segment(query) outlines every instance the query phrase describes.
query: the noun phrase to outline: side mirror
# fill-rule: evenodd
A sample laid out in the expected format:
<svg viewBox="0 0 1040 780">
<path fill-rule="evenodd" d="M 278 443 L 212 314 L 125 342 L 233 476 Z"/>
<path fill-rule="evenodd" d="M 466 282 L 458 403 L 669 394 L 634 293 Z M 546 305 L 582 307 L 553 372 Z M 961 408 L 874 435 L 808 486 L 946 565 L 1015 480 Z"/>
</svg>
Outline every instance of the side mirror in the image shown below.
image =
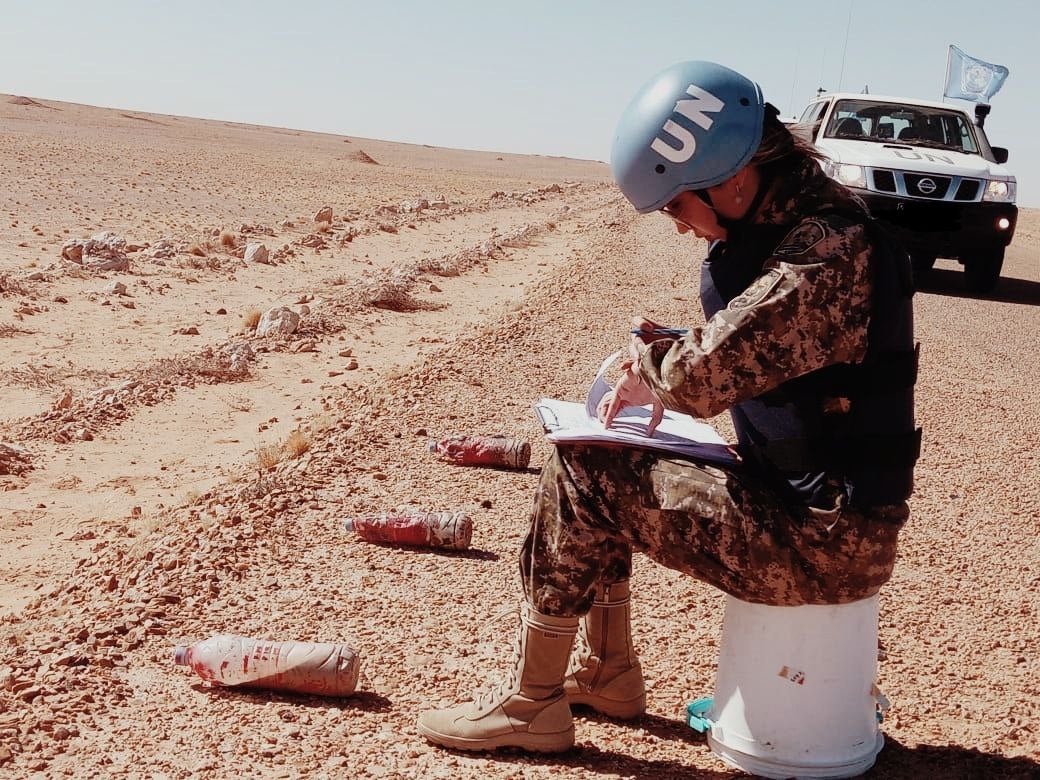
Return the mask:
<svg viewBox="0 0 1040 780">
<path fill-rule="evenodd" d="M 991 147 L 995 161 L 999 164 L 1003 164 L 1007 162 L 1009 153 L 1008 149 L 1003 147 L 997 147 Z"/>
</svg>

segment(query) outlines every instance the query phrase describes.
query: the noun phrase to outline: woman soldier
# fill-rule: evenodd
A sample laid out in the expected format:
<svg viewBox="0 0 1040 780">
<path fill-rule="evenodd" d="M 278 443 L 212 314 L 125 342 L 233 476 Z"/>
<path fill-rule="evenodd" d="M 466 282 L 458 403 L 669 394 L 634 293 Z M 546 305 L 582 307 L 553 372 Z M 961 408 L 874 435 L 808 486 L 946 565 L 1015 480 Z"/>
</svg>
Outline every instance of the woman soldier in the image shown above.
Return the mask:
<svg viewBox="0 0 1040 780">
<path fill-rule="evenodd" d="M 653 321 L 636 318 L 645 338 L 633 337 L 632 357 L 601 415 L 608 425 L 621 407 L 651 403 L 705 418 L 730 410 L 742 462 L 724 468 L 642 449 L 560 444 L 542 474 L 520 563 L 525 598 L 512 674 L 469 704 L 422 714 L 417 728 L 427 739 L 447 747 L 480 750 L 509 746 L 539 751 L 565 750 L 574 744 L 571 704 L 584 704 L 613 717 L 636 717 L 646 710 L 643 678 L 630 636 L 628 583 L 633 549 L 748 602 L 776 605 L 840 604 L 873 596 L 892 574 L 898 532 L 906 520 L 921 432 L 914 429 L 913 392 L 916 370 L 908 260 L 874 226 L 859 199 L 824 175 L 812 147 L 791 134 L 755 83 L 727 68 L 709 62 L 684 62 L 661 72 L 637 93 L 620 120 L 612 151 L 612 173 L 624 196 L 642 213 L 662 211 L 679 230 L 713 242 L 702 269 L 701 297 L 707 324 L 678 339 L 652 337 Z"/>
</svg>

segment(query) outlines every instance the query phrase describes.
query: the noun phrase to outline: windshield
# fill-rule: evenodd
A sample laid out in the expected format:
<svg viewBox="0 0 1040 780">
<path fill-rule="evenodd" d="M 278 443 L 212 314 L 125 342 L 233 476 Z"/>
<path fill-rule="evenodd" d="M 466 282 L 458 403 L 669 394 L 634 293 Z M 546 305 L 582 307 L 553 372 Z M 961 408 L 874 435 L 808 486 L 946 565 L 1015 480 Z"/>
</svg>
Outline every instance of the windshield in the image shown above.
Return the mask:
<svg viewBox="0 0 1040 780">
<path fill-rule="evenodd" d="M 856 138 L 861 140 L 881 142 L 898 142 L 975 154 L 980 153 L 972 124 L 959 112 L 917 105 L 879 102 L 866 99 L 837 101 L 824 135 L 833 138 Z"/>
</svg>

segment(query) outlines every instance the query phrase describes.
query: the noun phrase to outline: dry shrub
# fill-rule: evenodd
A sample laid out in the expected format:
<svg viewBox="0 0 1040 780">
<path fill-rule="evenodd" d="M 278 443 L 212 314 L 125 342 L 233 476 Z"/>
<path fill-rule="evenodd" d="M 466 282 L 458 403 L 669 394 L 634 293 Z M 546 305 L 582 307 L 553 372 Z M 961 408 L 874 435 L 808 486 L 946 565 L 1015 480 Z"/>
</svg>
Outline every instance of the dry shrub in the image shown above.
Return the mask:
<svg viewBox="0 0 1040 780">
<path fill-rule="evenodd" d="M 283 450 L 281 446 L 275 444 L 258 446 L 256 450 L 256 463 L 259 471 L 265 472 L 270 470 L 282 460 Z"/>
<path fill-rule="evenodd" d="M 24 366 L 6 370 L 5 379 L 9 386 L 17 386 L 54 391 L 63 389 L 65 378 L 59 372 L 52 368 L 42 368 L 30 363 Z"/>
<path fill-rule="evenodd" d="M 338 417 L 328 412 L 326 412 L 319 415 L 312 420 L 311 426 L 312 430 L 319 433 L 335 428 L 338 424 Z"/>
<path fill-rule="evenodd" d="M 284 448 L 293 458 L 297 458 L 301 456 L 309 450 L 311 446 L 311 442 L 308 436 L 300 430 L 296 429 L 289 434 L 284 444 Z"/>
<path fill-rule="evenodd" d="M 19 334 L 30 334 L 33 332 L 31 331 L 23 329 L 11 324 L 0 323 L 0 338 L 11 338 Z"/>
<path fill-rule="evenodd" d="M 179 260 L 177 265 L 197 270 L 219 270 L 221 266 L 220 260 L 217 256 L 197 255 L 192 256 Z"/>
<path fill-rule="evenodd" d="M 27 291 L 24 285 L 6 274 L 0 274 L 0 294 L 24 295 Z"/>
<path fill-rule="evenodd" d="M 249 378 L 250 374 L 247 366 L 234 364 L 230 355 L 222 352 L 159 359 L 138 377 L 151 383 L 193 387 L 200 381 L 210 385 L 242 381 Z"/>
<path fill-rule="evenodd" d="M 416 299 L 411 293 L 416 277 L 413 272 L 405 271 L 399 271 L 388 277 L 383 276 L 364 283 L 358 292 L 360 296 L 360 302 L 365 305 L 388 310 L 409 312 L 423 310 L 432 310 L 442 307 Z"/>
<path fill-rule="evenodd" d="M 188 253 L 194 256 L 201 257 L 206 257 L 207 254 L 204 248 L 198 244 L 194 244 L 188 249 Z"/>
<path fill-rule="evenodd" d="M 227 231 L 225 231 L 220 234 L 220 245 L 226 248 L 235 248 L 237 242 L 234 234 Z"/>
<path fill-rule="evenodd" d="M 247 310 L 243 316 L 242 332 L 255 331 L 257 326 L 259 323 L 262 316 L 262 310 L 254 308 L 254 309 Z"/>
</svg>

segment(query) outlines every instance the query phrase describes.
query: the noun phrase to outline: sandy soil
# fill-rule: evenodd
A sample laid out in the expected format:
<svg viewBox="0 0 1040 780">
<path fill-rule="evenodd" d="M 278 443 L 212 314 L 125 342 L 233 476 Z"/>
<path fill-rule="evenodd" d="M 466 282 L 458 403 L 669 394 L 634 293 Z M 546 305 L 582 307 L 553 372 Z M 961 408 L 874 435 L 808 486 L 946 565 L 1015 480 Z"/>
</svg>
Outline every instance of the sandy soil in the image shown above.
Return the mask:
<svg viewBox="0 0 1040 780">
<path fill-rule="evenodd" d="M 711 692 L 724 599 L 707 587 L 640 558 L 634 578 L 635 636 L 650 686 L 648 715 L 631 724 L 579 713 L 577 749 L 558 757 L 455 754 L 428 746 L 413 729 L 417 711 L 463 698 L 505 667 L 512 638 L 511 608 L 518 592 L 515 558 L 546 447 L 530 409 L 540 395 L 581 398 L 601 357 L 624 343 L 630 315 L 641 312 L 673 324 L 700 322 L 692 259 L 703 249 L 677 237 L 665 220 L 636 217 L 616 195 L 603 163 L 453 150 L 0 96 L 0 171 L 5 187 L 0 228 L 0 444 L 0 510 L 0 775 L 96 777 L 735 777 L 681 719 L 686 702 Z M 998 289 L 985 300 L 964 294 L 956 264 L 941 262 L 916 305 L 923 360 L 917 407 L 927 437 L 896 577 L 882 592 L 880 685 L 893 704 L 884 727 L 888 743 L 870 777 L 1040 777 L 1040 539 L 1040 475 L 1036 345 L 1040 336 L 1040 212 L 1025 210 Z M 363 655 L 362 693 L 346 700 L 210 689 L 171 662 L 171 646 L 224 632 L 284 639 L 348 641 Z M 467 510 L 476 525 L 472 552 L 444 554 L 366 544 L 343 530 L 345 516 L 399 507 Z M 425 452 L 428 437 L 459 432 L 507 432 L 533 441 L 532 469 L 516 472 L 452 467 Z M 258 337 L 248 325 L 274 306 L 302 315 L 291 334 Z M 73 243 L 104 231 L 119 237 L 106 257 L 124 270 L 98 271 L 96 253 L 78 257 Z M 269 263 L 246 262 L 249 243 L 264 243 Z"/>
</svg>

